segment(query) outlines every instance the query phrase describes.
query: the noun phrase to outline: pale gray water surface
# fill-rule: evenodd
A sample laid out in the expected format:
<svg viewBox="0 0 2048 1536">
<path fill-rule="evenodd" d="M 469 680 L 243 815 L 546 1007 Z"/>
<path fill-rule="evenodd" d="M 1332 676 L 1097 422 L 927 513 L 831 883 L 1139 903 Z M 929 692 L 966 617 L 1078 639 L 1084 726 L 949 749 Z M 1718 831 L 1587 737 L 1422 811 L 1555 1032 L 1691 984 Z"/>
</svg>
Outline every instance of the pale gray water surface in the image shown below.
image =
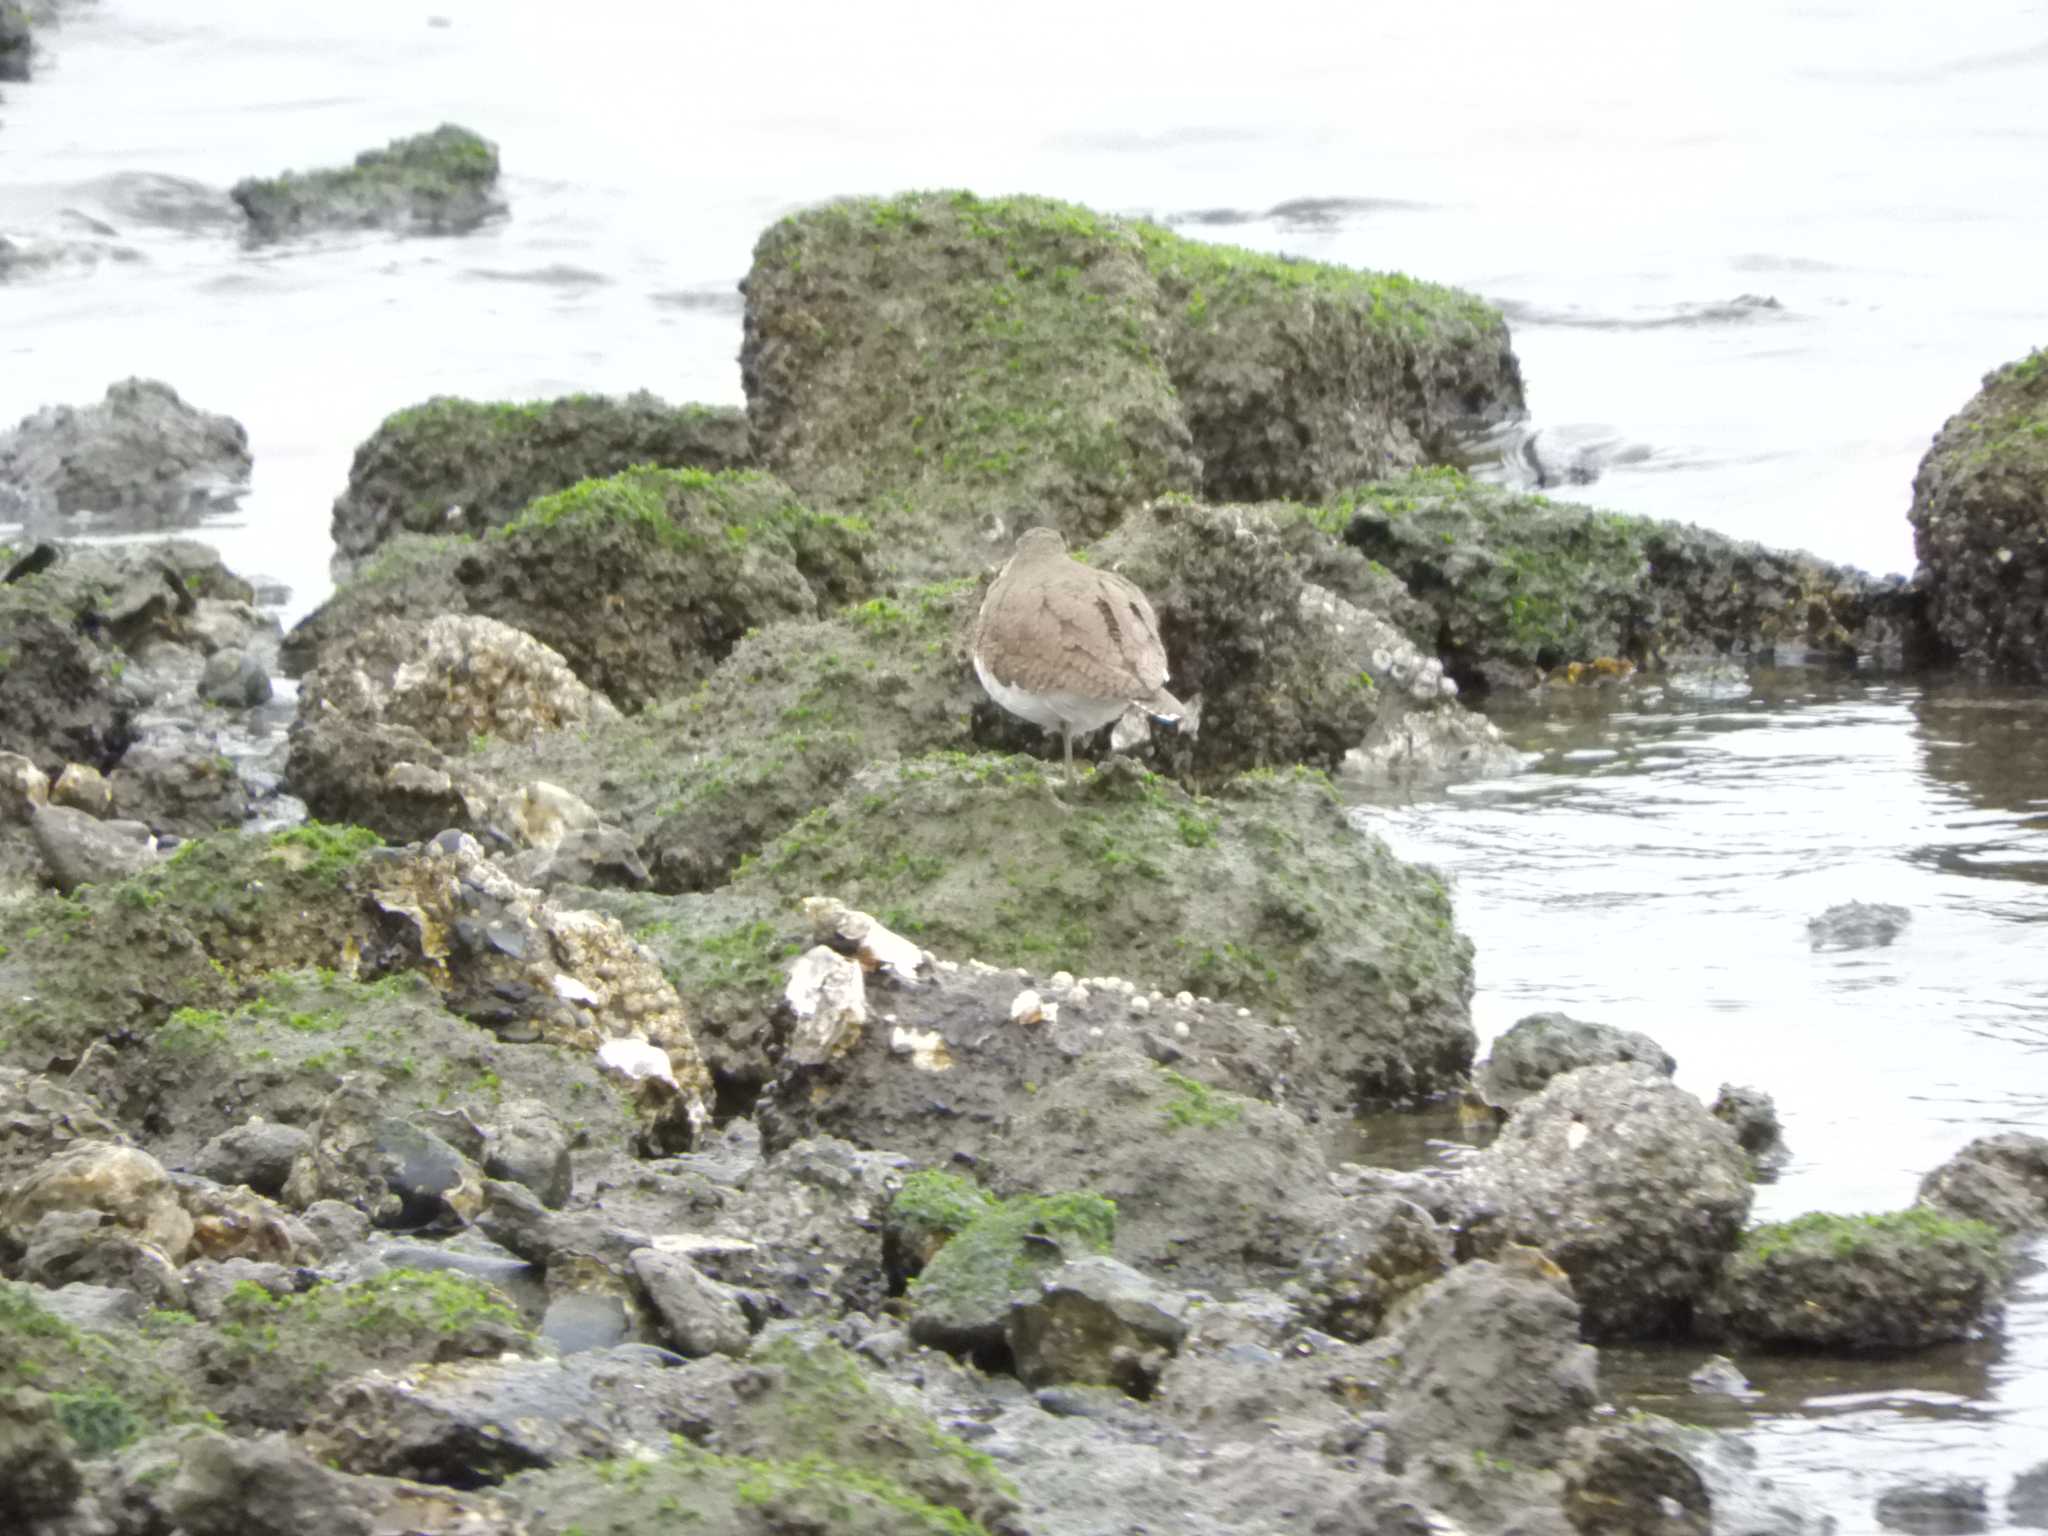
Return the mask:
<svg viewBox="0 0 2048 1536">
<path fill-rule="evenodd" d="M 236 568 L 290 581 L 294 617 L 325 595 L 328 513 L 355 446 L 387 412 L 439 392 L 499 398 L 648 388 L 675 400 L 739 401 L 737 282 L 759 229 L 785 211 L 835 194 L 933 186 L 1036 192 L 1164 218 L 1195 234 L 1467 285 L 1508 308 L 1536 428 L 1612 446 L 1615 462 L 1584 500 L 1706 525 L 1886 571 L 1910 567 L 1909 480 L 1929 438 L 1990 368 L 2048 339 L 2048 5 L 1722 4 L 1269 5 L 1226 13 L 1175 5 L 674 7 L 649 0 L 371 0 L 317 7 L 258 0 L 84 0 L 54 35 L 35 83 L 0 87 L 0 235 L 77 241 L 82 259 L 0 287 L 0 423 L 142 373 L 247 424 L 257 462 L 251 494 L 211 536 Z M 2040 699 L 1953 694 L 1787 673 L 1722 698 L 1630 693 L 1503 721 L 1546 756 L 1529 779 L 1365 814 L 1401 848 L 1455 873 L 1460 921 L 1477 942 L 1483 1029 L 1547 1006 L 1650 1031 L 1678 1055 L 1688 1087 L 1752 1081 L 1777 1095 L 1796 1156 L 1762 1213 L 1899 1205 L 1920 1173 L 1982 1129 L 2044 1126 L 2048 827 Z M 2018 1467 L 2048 1455 L 2048 1299 L 2031 1280 L 1998 1336 L 1943 1363 L 1801 1372 L 1750 1361 L 1765 1397 L 1755 1440 L 1858 1531 L 1886 1478 L 1910 1472 L 1989 1476 L 1995 1505 Z M 238 177 L 328 164 L 450 119 L 500 143 L 511 217 L 459 240 L 340 236 L 254 251 L 235 241 L 220 195 Z M 1889 950 L 1812 955 L 1805 918 L 1849 896 L 1908 906 L 1915 922 Z"/>
<path fill-rule="evenodd" d="M 2010 1129 L 2048 1135 L 2048 695 L 1898 683 L 1789 668 L 1687 689 L 1684 681 L 1551 695 L 1490 710 L 1516 744 L 1539 756 L 1526 776 L 1407 804 L 1366 804 L 1353 813 L 1406 856 L 1435 863 L 1450 876 L 1459 924 L 1476 944 L 1475 1022 L 1487 1040 L 1527 1013 L 1551 1009 L 1652 1034 L 1679 1059 L 1678 1082 L 1708 1100 L 1724 1081 L 1755 1085 L 1775 1096 L 1793 1158 L 1778 1180 L 1758 1188 L 1757 1218 L 1890 1209 L 1912 1202 L 1920 1176 L 1975 1136 Z M 1764 1396 L 1744 1408 L 1689 1394 L 1683 1379 L 1704 1353 L 1603 1351 L 1608 1389 L 1686 1420 L 1750 1425 L 1767 1470 L 1814 1495 L 1850 1531 L 1874 1530 L 1873 1499 L 1901 1478 L 1975 1476 L 1990 1481 L 1995 1512 L 2013 1476 L 2048 1460 L 2048 1277 L 2030 1268 L 1999 1327 L 1981 1341 L 1899 1362 L 1822 1362 L 1758 1356 L 1739 1361 Z M 1897 904 L 1912 913 L 1903 935 L 1881 949 L 1813 951 L 1806 919 L 1850 899 Z"/>
</svg>

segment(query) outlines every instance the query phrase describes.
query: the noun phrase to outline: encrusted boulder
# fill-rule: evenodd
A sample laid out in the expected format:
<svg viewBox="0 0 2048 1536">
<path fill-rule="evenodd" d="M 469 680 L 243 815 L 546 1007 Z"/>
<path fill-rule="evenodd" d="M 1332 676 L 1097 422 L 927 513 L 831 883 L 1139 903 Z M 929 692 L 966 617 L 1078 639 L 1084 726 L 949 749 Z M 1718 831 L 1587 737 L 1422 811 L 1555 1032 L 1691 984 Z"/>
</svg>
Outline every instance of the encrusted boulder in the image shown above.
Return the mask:
<svg viewBox="0 0 2048 1536">
<path fill-rule="evenodd" d="M 356 449 L 346 489 L 334 504 L 332 526 L 338 570 L 346 575 L 395 533 L 479 535 L 512 520 L 534 499 L 590 478 L 608 476 L 642 464 L 716 471 L 746 467 L 750 455 L 745 413 L 729 407 L 673 406 L 644 391 L 621 397 L 581 395 L 521 403 L 436 397 L 392 414 Z"/>
<path fill-rule="evenodd" d="M 461 234 L 506 210 L 497 188 L 499 165 L 497 146 L 466 129 L 447 123 L 431 132 L 396 139 L 383 148 L 360 152 L 352 166 L 245 179 L 233 186 L 230 196 L 247 217 L 250 236 L 264 241 L 325 229 L 382 228 L 404 233 Z"/>
<path fill-rule="evenodd" d="M 1944 425 L 1919 467 L 1910 514 L 1920 566 L 1917 582 L 1926 597 L 1926 622 L 1936 649 L 1966 666 L 2032 681 L 2048 680 L 2048 350 L 2037 350 L 1986 375 L 1980 393 Z"/>
<path fill-rule="evenodd" d="M 1488 1255 L 1513 1242 L 1539 1248 L 1569 1274 L 1589 1338 L 1602 1339 L 1680 1336 L 1727 1255 L 1735 1249 L 1752 1199 L 1747 1160 L 1731 1131 L 1654 1067 L 1625 1063 L 1584 1068 L 1559 1076 L 1513 1112 L 1495 1142 L 1471 1161 L 1465 1173 L 1468 1212 L 1460 1245 L 1462 1253 Z"/>
<path fill-rule="evenodd" d="M 1398 1303 L 1448 1271 L 1453 1258 L 1450 1239 L 1421 1207 L 1392 1195 L 1362 1195 L 1346 1201 L 1328 1229 L 1316 1239 L 1302 1263 L 1299 1284 L 1307 1299 L 1306 1313 L 1317 1328 L 1355 1343 L 1375 1335 Z"/>
<path fill-rule="evenodd" d="M 168 1174 L 156 1158 L 139 1148 L 100 1142 L 76 1142 L 59 1149 L 34 1170 L 16 1179 L 0 1201 L 0 1236 L 23 1240 L 47 1212 L 94 1212 L 161 1252 L 173 1265 L 185 1258 L 192 1245 L 195 1226 Z"/>
<path fill-rule="evenodd" d="M 1136 1398 L 1150 1397 L 1164 1365 L 1187 1336 L 1189 1297 L 1163 1288 L 1128 1266 L 1103 1256 L 1087 1256 L 1067 1261 L 1039 1277 L 1037 1292 L 1013 1302 L 1008 1331 L 1018 1375 L 1027 1385 L 1074 1384 L 1113 1386 Z"/>
</svg>

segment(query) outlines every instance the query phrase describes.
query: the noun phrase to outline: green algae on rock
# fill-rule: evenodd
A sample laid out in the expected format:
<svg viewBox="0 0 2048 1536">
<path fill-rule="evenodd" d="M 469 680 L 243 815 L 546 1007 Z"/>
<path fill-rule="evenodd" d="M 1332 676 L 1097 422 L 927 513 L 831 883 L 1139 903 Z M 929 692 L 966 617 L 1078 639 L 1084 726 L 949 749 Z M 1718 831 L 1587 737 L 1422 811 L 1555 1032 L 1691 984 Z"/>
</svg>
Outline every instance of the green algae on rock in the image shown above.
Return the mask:
<svg viewBox="0 0 2048 1536">
<path fill-rule="evenodd" d="M 1932 642 L 1943 656 L 1968 666 L 2028 681 L 2048 681 L 2048 347 L 1988 373 L 1978 394 L 1943 427 L 1917 470 L 1911 514 Z"/>
<path fill-rule="evenodd" d="M 1434 646 L 1463 686 L 1527 686 L 1552 670 L 1609 658 L 1654 667 L 1694 656 L 1794 659 L 1807 652 L 1845 661 L 1867 652 L 1898 652 L 1911 617 L 1904 584 L 1691 527 L 1549 500 L 1473 481 L 1454 469 L 1434 469 L 1363 486 L 1334 501 L 1321 515 L 1357 549 L 1389 568 L 1435 616 Z"/>
<path fill-rule="evenodd" d="M 561 654 L 581 679 L 630 712 L 689 687 L 757 624 L 813 617 L 822 609 L 868 596 L 873 537 L 862 520 L 806 509 L 779 480 L 756 472 L 639 467 L 535 499 L 515 518 L 479 539 L 398 537 L 355 581 L 346 583 L 286 642 L 287 665 L 315 665 L 325 644 L 388 612 L 427 617 L 413 603 L 486 616 L 523 630 Z"/>
<path fill-rule="evenodd" d="M 333 507 L 332 531 L 340 560 L 358 564 L 397 532 L 479 534 L 510 521 L 537 497 L 639 465 L 718 471 L 745 467 L 750 455 L 745 414 L 736 408 L 669 404 L 644 391 L 619 398 L 585 394 L 528 402 L 481 401 L 441 396 L 390 414 L 356 450 L 347 487 Z"/>
<path fill-rule="evenodd" d="M 504 1295 L 482 1280 L 453 1272 L 399 1269 L 350 1283 L 325 1283 L 301 1294 L 278 1298 L 251 1282 L 238 1282 L 226 1297 L 218 1326 L 173 1339 L 167 1356 L 183 1361 L 201 1389 L 206 1406 L 232 1425 L 270 1429 L 302 1428 L 326 1387 L 372 1369 L 539 1351 L 538 1343 Z"/>
<path fill-rule="evenodd" d="M 1864 1353 L 1896 1352 L 1969 1337 L 2000 1298 L 2012 1264 L 1998 1230 L 1984 1223 L 1917 1206 L 1875 1215 L 1845 1216 L 1818 1212 L 1753 1229 L 1733 1254 L 1703 1309 L 1702 1327 L 1766 1347 Z"/>
<path fill-rule="evenodd" d="M 946 576 L 976 562 L 985 530 L 1048 520 L 1077 542 L 1099 536 L 1127 510 L 1165 492 L 1322 498 L 1357 480 L 1430 460 L 1455 424 L 1502 419 L 1520 409 L 1520 383 L 1500 316 L 1473 298 L 1402 278 L 1201 245 L 1153 226 L 1042 198 L 932 192 L 842 200 L 784 218 L 761 236 L 748 280 L 743 372 L 760 459 L 820 500 L 859 506 L 886 532 L 906 535 L 891 551 L 908 571 Z"/>
<path fill-rule="evenodd" d="M 38 1304 L 36 1289 L 0 1280 L 0 1390 L 29 1385 L 48 1395 L 58 1418 L 82 1456 L 99 1456 L 115 1451 L 140 1435 L 197 1417 L 200 1411 L 177 1372 L 167 1369 L 135 1342 L 74 1326 Z M 169 1323 L 150 1323 L 149 1329 L 161 1336 L 171 1331 Z"/>
<path fill-rule="evenodd" d="M 1470 944 L 1454 931 L 1448 894 L 1432 872 L 1403 862 L 1348 820 L 1322 777 L 1304 772 L 1243 775 L 1205 801 L 1127 763 L 1096 772 L 1067 803 L 1066 814 L 1049 809 L 1053 781 L 1029 759 L 940 754 L 867 769 L 834 802 L 800 821 L 737 876 L 739 892 L 830 891 L 928 947 L 965 958 L 1081 974 L 1127 974 L 1283 1014 L 1302 1029 L 1309 1051 L 1367 1101 L 1407 1100 L 1448 1090 L 1460 1084 L 1472 1058 Z M 1189 839 L 1190 818 L 1199 818 L 1205 835 Z"/>
<path fill-rule="evenodd" d="M 229 193 L 247 217 L 252 237 L 267 241 L 325 228 L 386 228 L 407 233 L 460 234 L 505 211 L 505 204 L 495 191 L 500 169 L 496 146 L 468 129 L 447 123 L 430 132 L 394 140 L 384 148 L 362 151 L 351 166 L 242 180 Z"/>
</svg>

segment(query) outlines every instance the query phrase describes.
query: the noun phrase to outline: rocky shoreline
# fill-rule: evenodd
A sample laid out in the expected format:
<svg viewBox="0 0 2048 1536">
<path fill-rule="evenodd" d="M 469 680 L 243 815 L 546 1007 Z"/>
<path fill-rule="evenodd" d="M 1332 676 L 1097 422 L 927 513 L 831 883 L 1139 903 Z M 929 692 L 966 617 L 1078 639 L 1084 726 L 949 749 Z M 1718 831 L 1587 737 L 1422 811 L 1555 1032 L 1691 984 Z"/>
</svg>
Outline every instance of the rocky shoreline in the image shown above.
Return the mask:
<svg viewBox="0 0 2048 1536">
<path fill-rule="evenodd" d="M 2036 679 L 2048 537 L 2035 356 L 1997 373 L 1922 468 L 1923 575 L 1909 586 L 1691 529 L 1503 491 L 1453 467 L 1461 443 L 1521 411 L 1520 372 L 1496 311 L 1435 285 L 1214 247 L 1065 204 L 954 193 L 849 200 L 786 218 L 763 234 L 746 286 L 745 415 L 653 399 L 425 403 L 394 413 L 362 447 L 333 515 L 338 591 L 288 637 L 212 551 L 186 540 L 112 549 L 41 536 L 106 505 L 188 509 L 248 473 L 240 432 L 143 380 L 0 433 L 0 476 L 37 528 L 0 566 L 0 1524 L 41 1536 L 648 1530 L 1030 1532 L 1823 1532 L 1829 1521 L 1759 1479 L 1735 1440 L 1601 1403 L 1600 1345 L 1678 1339 L 1739 1351 L 1899 1352 L 1971 1335 L 1999 1307 L 2016 1240 L 2048 1228 L 2048 1141 L 1997 1135 L 1958 1151 L 1906 1211 L 1748 1226 L 1753 1184 L 1782 1154 L 1764 1083 L 1700 1104 L 1654 1039 L 1548 1014 L 1524 1020 L 1475 1065 L 1471 953 L 1442 882 L 1353 825 L 1333 781 L 1424 783 L 1515 772 L 1519 759 L 1467 700 L 1495 689 L 1586 688 L 1700 661 L 1992 665 Z M 1202 730 L 1105 759 L 1069 790 L 1042 740 L 981 698 L 964 645 L 982 590 L 1018 530 L 1042 521 L 1143 586 Z M 322 172 L 236 195 L 277 237 L 335 222 L 455 229 L 490 210 Z M 1414 1172 L 1342 1160 L 1353 1114 L 1462 1096 L 1499 1134 L 1460 1164 Z M 1868 943 L 1870 908 L 1817 929 L 1815 942 Z M 398 145 L 355 171 L 411 176 Z"/>
</svg>

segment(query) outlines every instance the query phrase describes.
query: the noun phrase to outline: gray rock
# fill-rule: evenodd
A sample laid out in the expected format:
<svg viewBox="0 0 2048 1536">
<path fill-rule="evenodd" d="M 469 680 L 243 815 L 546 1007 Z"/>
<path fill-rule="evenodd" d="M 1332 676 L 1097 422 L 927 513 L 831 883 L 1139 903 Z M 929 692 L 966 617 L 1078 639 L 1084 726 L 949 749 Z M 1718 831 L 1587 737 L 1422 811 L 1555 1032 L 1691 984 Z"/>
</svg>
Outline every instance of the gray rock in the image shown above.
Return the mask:
<svg viewBox="0 0 2048 1536">
<path fill-rule="evenodd" d="M 251 708 L 269 701 L 273 692 L 270 674 L 261 659 L 238 650 L 229 649 L 217 652 L 208 658 L 198 686 L 198 694 L 201 699 L 235 709 Z"/>
<path fill-rule="evenodd" d="M 710 1280 L 686 1257 L 653 1249 L 641 1249 L 631 1255 L 630 1266 L 660 1321 L 663 1341 L 684 1357 L 695 1358 L 715 1354 L 743 1357 L 752 1343 L 746 1313 L 731 1288 Z"/>
<path fill-rule="evenodd" d="M 372 1536 L 377 1518 L 356 1493 L 351 1480 L 326 1468 L 279 1436 L 243 1440 L 204 1430 L 182 1437 L 175 1472 L 162 1502 L 180 1529 L 194 1536 L 260 1536 L 289 1531 L 298 1536 Z"/>
<path fill-rule="evenodd" d="M 1524 1016 L 1495 1041 L 1488 1056 L 1473 1072 L 1474 1085 L 1490 1104 L 1509 1109 L 1537 1093 L 1555 1076 L 1583 1067 L 1621 1062 L 1641 1062 L 1668 1077 L 1676 1071 L 1677 1061 L 1648 1035 L 1602 1024 L 1578 1020 L 1556 1011 Z"/>
<path fill-rule="evenodd" d="M 1511 1242 L 1539 1247 L 1569 1273 L 1590 1338 L 1659 1337 L 1685 1333 L 1693 1307 L 1739 1240 L 1752 1197 L 1747 1159 L 1730 1130 L 1651 1066 L 1626 1063 L 1568 1071 L 1515 1110 L 1494 1143 L 1465 1166 L 1466 1196 L 1470 1209 L 1460 1251 L 1486 1255 Z"/>
<path fill-rule="evenodd" d="M 2048 355 L 2038 350 L 1985 376 L 1980 393 L 1944 425 L 1918 469 L 1910 514 L 1920 566 L 1916 583 L 1925 593 L 1927 626 L 1936 649 L 1966 666 L 2035 681 L 2048 678 L 2048 607 L 2039 598 L 2048 570 L 2048 451 L 2035 427 L 2048 413 Z"/>
<path fill-rule="evenodd" d="M 50 406 L 24 419 L 16 428 L 0 434 L 0 482 L 15 486 L 27 496 L 33 520 L 83 511 L 118 514 L 121 527 L 140 528 L 186 527 L 245 486 L 252 462 L 244 429 L 230 418 L 189 407 L 169 386 L 154 380 L 130 379 L 110 386 L 102 403 L 86 407 Z"/>
<path fill-rule="evenodd" d="M 188 1308 L 187 1292 L 178 1272 L 162 1249 L 109 1222 L 96 1210 L 50 1210 L 23 1234 L 25 1249 L 17 1270 L 18 1278 L 53 1290 L 75 1283 L 131 1291 L 148 1307 L 181 1310 Z"/>
<path fill-rule="evenodd" d="M 61 1082 L 11 1066 L 0 1066 L 0 1126 L 6 1126 L 6 1134 L 0 1137 L 0 1199 L 15 1181 L 35 1171 L 55 1152 L 80 1142 L 124 1144 L 126 1139 L 95 1098 Z"/>
<path fill-rule="evenodd" d="M 63 805 L 37 806 L 31 821 L 31 833 L 53 883 L 67 895 L 82 886 L 116 882 L 149 867 L 157 858 L 156 838 L 145 823 L 126 820 L 102 820 Z"/>
<path fill-rule="evenodd" d="M 662 1351 L 630 1346 L 550 1360 L 469 1361 L 390 1376 L 363 1376 L 336 1389 L 309 1425 L 304 1440 L 309 1450 L 340 1470 L 472 1486 L 499 1482 L 517 1472 L 585 1458 L 611 1458 L 665 1444 L 674 1433 L 704 1434 L 712 1415 L 709 1394 Z"/>
<path fill-rule="evenodd" d="M 149 1312 L 150 1304 L 132 1289 L 74 1283 L 38 1294 L 36 1301 L 41 1308 L 74 1327 L 88 1331 L 124 1335 Z"/>
<path fill-rule="evenodd" d="M 376 1226 L 388 1229 L 447 1228 L 463 1225 L 481 1209 L 484 1194 L 481 1170 L 438 1136 L 388 1114 L 378 1092 L 382 1080 L 364 1073 L 345 1081 L 323 1104 L 310 1144 L 296 1157 L 280 1198 L 300 1210 L 318 1200 L 339 1199 L 362 1209 Z"/>
<path fill-rule="evenodd" d="M 1723 1084 L 1709 1110 L 1714 1117 L 1730 1127 L 1744 1151 L 1750 1156 L 1755 1177 L 1760 1181 L 1771 1181 L 1789 1158 L 1790 1152 L 1784 1141 L 1774 1102 L 1769 1094 L 1758 1088 Z"/>
<path fill-rule="evenodd" d="M 205 1144 L 192 1164 L 195 1172 L 225 1186 L 245 1185 L 264 1196 L 278 1197 L 297 1158 L 310 1149 L 311 1135 L 301 1127 L 270 1121 L 253 1119 L 220 1134 Z"/>
<path fill-rule="evenodd" d="M 1115 1387 L 1135 1398 L 1149 1398 L 1165 1361 L 1178 1349 L 1187 1332 L 1188 1296 L 1163 1288 L 1130 1267 L 1101 1255 L 1070 1259 L 1040 1277 L 1037 1292 L 1012 1303 L 1007 1328 L 1018 1375 L 1029 1387 L 1082 1384 Z"/>
<path fill-rule="evenodd" d="M 9 1530 L 36 1530 L 41 1522 L 60 1517 L 76 1503 L 83 1488 L 83 1477 L 73 1456 L 71 1439 L 60 1424 L 48 1395 L 22 1387 L 0 1390 L 0 1524 Z"/>
<path fill-rule="evenodd" d="M 210 726 L 165 722 L 150 724 L 123 756 L 109 780 L 117 813 L 146 826 L 158 834 L 186 839 L 242 824 L 251 813 L 251 795 L 233 760 L 224 754 L 219 733 Z"/>
<path fill-rule="evenodd" d="M 2048 1461 L 2017 1475 L 2008 1493 L 2006 1502 L 2008 1519 L 2013 1525 L 2027 1529 L 2048 1529 Z"/>
<path fill-rule="evenodd" d="M 1876 1500 L 1876 1517 L 1884 1528 L 1917 1536 L 1962 1536 L 1988 1530 L 1990 1511 L 1985 1485 L 1981 1481 L 1957 1478 L 1939 1482 L 1920 1482 L 1890 1489 Z"/>
<path fill-rule="evenodd" d="M 1890 945 L 1911 922 L 1911 911 L 1901 906 L 1852 900 L 1831 907 L 1807 923 L 1810 945 L 1813 950 L 1878 948 Z"/>
<path fill-rule="evenodd" d="M 1579 1312 L 1565 1283 L 1543 1276 L 1533 1259 L 1517 1259 L 1512 1265 L 1478 1261 L 1463 1265 L 1419 1294 L 1407 1316 L 1389 1339 L 1400 1366 L 1386 1397 L 1389 1469 L 1394 1470 L 1447 1446 L 1468 1457 L 1475 1450 L 1527 1467 L 1551 1468 L 1566 1454 L 1568 1433 L 1586 1422 L 1597 1397 L 1597 1352 L 1579 1341 Z"/>
<path fill-rule="evenodd" d="M 1981 1220 L 2012 1236 L 2048 1230 L 2048 1139 L 2015 1131 L 1979 1138 L 1923 1178 L 1918 1194 L 1919 1202 L 1960 1216 Z"/>
<path fill-rule="evenodd" d="M 1392 1195 L 1362 1195 L 1347 1201 L 1329 1229 L 1316 1240 L 1301 1264 L 1300 1283 L 1308 1298 L 1304 1310 L 1315 1327 L 1340 1338 L 1358 1343 L 1378 1332 L 1390 1309 L 1404 1297 L 1446 1272 L 1452 1260 L 1451 1243 L 1424 1209 Z"/>
<path fill-rule="evenodd" d="M 1705 1361 L 1688 1376 L 1688 1387 L 1696 1394 L 1707 1396 L 1726 1396 L 1736 1398 L 1751 1398 L 1758 1395 L 1735 1362 L 1726 1356 L 1716 1355 Z"/>
<path fill-rule="evenodd" d="M 30 79 L 32 70 L 33 40 L 28 11 L 13 0 L 0 0 L 0 81 L 24 82 Z M 8 264 L 5 249 L 7 242 L 0 240 L 0 275 L 4 275 Z"/>
<path fill-rule="evenodd" d="M 493 1117 L 483 1154 L 483 1170 L 488 1177 L 527 1185 L 548 1208 L 559 1208 L 569 1201 L 573 1183 L 570 1132 L 553 1110 L 540 1101 L 527 1099 L 506 1102 Z"/>
<path fill-rule="evenodd" d="M 309 1272 L 279 1264 L 237 1257 L 221 1261 L 201 1260 L 188 1264 L 181 1273 L 186 1295 L 185 1308 L 205 1321 L 219 1320 L 226 1313 L 228 1300 L 240 1285 L 255 1285 L 275 1299 L 293 1295 L 304 1288 Z"/>
</svg>

